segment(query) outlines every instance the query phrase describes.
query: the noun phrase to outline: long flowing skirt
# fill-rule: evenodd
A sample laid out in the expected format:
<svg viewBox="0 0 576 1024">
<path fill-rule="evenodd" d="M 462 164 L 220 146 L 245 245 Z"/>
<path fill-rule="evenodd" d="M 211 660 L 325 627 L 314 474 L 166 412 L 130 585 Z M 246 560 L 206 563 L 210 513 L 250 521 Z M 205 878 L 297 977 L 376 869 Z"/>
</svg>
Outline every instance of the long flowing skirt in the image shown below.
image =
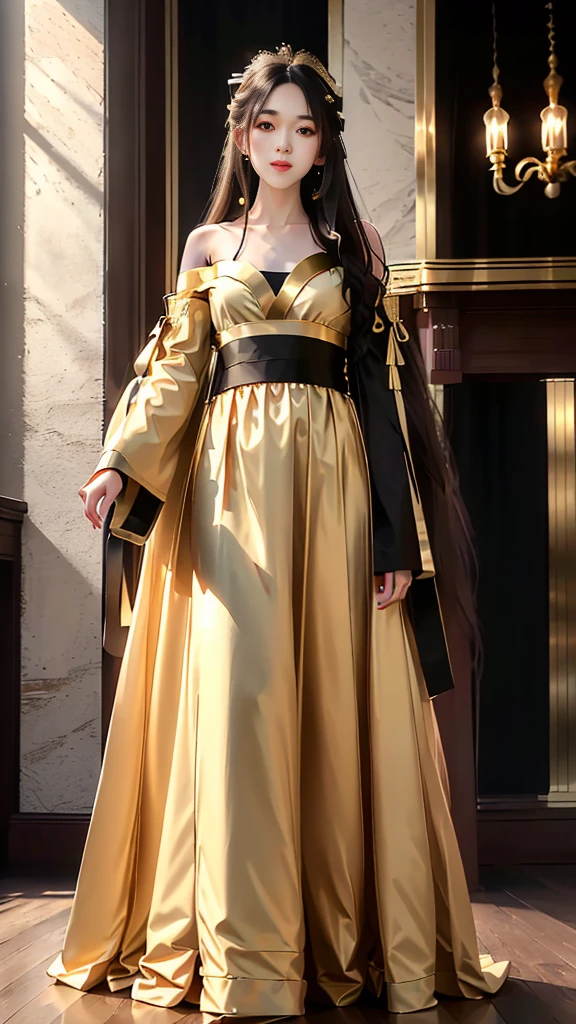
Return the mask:
<svg viewBox="0 0 576 1024">
<path fill-rule="evenodd" d="M 82 990 L 106 979 L 112 990 L 131 985 L 134 999 L 167 1007 L 187 998 L 208 1015 L 301 1015 L 305 995 L 341 1006 L 355 1002 L 364 986 L 386 995 L 389 1009 L 403 1013 L 435 1005 L 435 992 L 476 998 L 500 988 L 509 964 L 480 961 L 466 883 L 450 815 L 444 765 L 432 704 L 427 697 L 410 629 L 401 603 L 377 612 L 373 591 L 368 473 L 353 402 L 335 391 L 309 386 L 262 384 L 227 391 L 214 399 L 203 422 L 194 458 L 192 512 L 193 596 L 179 594 L 157 550 L 161 519 L 146 549 L 134 616 L 120 677 L 100 783 L 64 949 L 49 974 Z"/>
</svg>

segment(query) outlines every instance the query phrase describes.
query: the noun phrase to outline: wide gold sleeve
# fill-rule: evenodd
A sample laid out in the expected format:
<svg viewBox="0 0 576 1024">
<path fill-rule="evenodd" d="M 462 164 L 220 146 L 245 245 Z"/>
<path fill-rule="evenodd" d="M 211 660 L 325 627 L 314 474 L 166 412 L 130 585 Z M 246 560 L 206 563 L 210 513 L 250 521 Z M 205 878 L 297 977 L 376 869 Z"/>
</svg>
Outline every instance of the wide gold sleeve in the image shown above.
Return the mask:
<svg viewBox="0 0 576 1024">
<path fill-rule="evenodd" d="M 209 360 L 211 323 L 210 308 L 206 296 L 196 296 L 193 291 L 194 275 L 188 271 L 185 277 L 187 287 L 165 297 L 165 316 L 161 317 L 134 365 L 137 376 L 129 383 L 115 409 L 106 434 L 102 455 L 89 481 L 104 469 L 117 469 L 124 477 L 124 486 L 116 501 L 110 528 L 113 534 L 136 543 L 144 543 L 150 533 L 168 493 L 177 466 L 179 445 L 195 405 Z"/>
</svg>

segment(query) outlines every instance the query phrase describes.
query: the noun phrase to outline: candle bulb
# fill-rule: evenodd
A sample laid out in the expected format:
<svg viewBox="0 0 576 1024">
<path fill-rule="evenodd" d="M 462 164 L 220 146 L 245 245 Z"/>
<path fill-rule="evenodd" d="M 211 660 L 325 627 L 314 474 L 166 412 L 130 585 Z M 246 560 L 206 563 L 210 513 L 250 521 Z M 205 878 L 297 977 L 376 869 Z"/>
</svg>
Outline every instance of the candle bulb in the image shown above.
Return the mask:
<svg viewBox="0 0 576 1024">
<path fill-rule="evenodd" d="M 508 144 L 508 128 L 509 114 L 499 106 L 494 106 L 485 113 L 483 118 L 486 128 L 486 155 L 489 157 L 494 151 L 500 151 L 507 152 Z"/>
<path fill-rule="evenodd" d="M 542 110 L 540 115 L 542 122 L 541 134 L 543 150 L 547 151 L 552 150 L 566 150 L 567 146 L 567 110 L 564 106 L 556 104 L 552 104 Z"/>
</svg>

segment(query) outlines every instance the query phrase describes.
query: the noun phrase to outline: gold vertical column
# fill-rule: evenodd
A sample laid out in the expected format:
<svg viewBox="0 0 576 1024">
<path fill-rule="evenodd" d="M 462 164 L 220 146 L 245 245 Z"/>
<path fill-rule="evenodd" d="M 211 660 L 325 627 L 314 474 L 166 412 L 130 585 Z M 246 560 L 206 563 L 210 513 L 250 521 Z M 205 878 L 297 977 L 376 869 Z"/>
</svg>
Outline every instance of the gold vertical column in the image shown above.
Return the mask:
<svg viewBox="0 0 576 1024">
<path fill-rule="evenodd" d="M 179 175 L 178 156 L 179 152 L 178 127 L 178 0 L 165 0 L 165 34 L 164 38 L 165 50 L 165 151 L 166 155 L 165 172 L 165 292 L 171 292 L 175 286 L 177 273 L 178 245 L 178 191 Z"/>
<path fill-rule="evenodd" d="M 328 0 L 328 69 L 330 73 L 340 85 L 343 85 L 344 50 L 344 0 Z"/>
<path fill-rule="evenodd" d="M 576 793 L 576 472 L 575 393 L 574 379 L 546 380 L 547 398 L 549 552 L 549 632 L 550 654 L 550 798 L 561 799 L 561 794 Z"/>
<path fill-rule="evenodd" d="M 435 110 L 435 0 L 417 0 L 416 7 L 416 107 L 415 130 L 416 192 L 416 260 L 436 259 L 436 133 Z"/>
</svg>

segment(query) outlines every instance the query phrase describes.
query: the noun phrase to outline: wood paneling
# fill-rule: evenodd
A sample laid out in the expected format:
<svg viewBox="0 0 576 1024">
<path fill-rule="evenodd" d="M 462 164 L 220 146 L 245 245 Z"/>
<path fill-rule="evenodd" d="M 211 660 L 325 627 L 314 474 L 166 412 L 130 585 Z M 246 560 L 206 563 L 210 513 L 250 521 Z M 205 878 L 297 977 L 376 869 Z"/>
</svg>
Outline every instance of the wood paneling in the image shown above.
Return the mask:
<svg viewBox="0 0 576 1024">
<path fill-rule="evenodd" d="M 6 863 L 10 816 L 17 811 L 19 798 L 20 705 L 21 593 L 21 533 L 23 518 L 27 511 L 27 505 L 23 501 L 0 496 L 0 646 L 1 670 L 0 751 L 0 868 Z"/>
<path fill-rule="evenodd" d="M 164 292 L 165 247 L 165 195 L 164 0 L 125 0 L 120 4 L 108 0 L 106 43 L 106 121 L 105 212 L 106 220 L 105 363 L 106 381 L 105 394 L 107 419 L 116 404 L 132 360 L 144 343 L 148 332 L 161 312 L 161 299 Z"/>
<path fill-rule="evenodd" d="M 499 809 L 486 805 L 478 811 L 478 850 L 479 864 L 484 865 L 544 864 L 549 863 L 574 865 L 573 872 L 576 879 L 576 807 L 531 806 L 527 801 L 525 807 Z"/>
<path fill-rule="evenodd" d="M 12 815 L 9 828 L 9 843 L 8 858 L 12 870 L 34 873 L 48 872 L 75 872 L 79 868 L 90 819 L 87 814 L 23 813 Z"/>
<path fill-rule="evenodd" d="M 551 293 L 555 303 L 521 303 L 522 293 L 513 293 L 517 301 L 506 306 L 487 305 L 476 303 L 460 309 L 460 343 L 463 374 L 495 373 L 515 375 L 526 373 L 556 375 L 576 372 L 576 306 L 562 306 L 558 301 L 558 293 Z"/>
<path fill-rule="evenodd" d="M 106 259 L 105 302 L 105 426 L 108 422 L 128 379 L 133 375 L 132 361 L 145 342 L 148 333 L 163 310 L 162 299 L 165 289 L 166 201 L 164 0 L 108 0 L 106 26 L 106 150 L 105 177 Z M 103 651 L 102 676 L 102 736 L 105 743 L 121 660 Z"/>
</svg>

